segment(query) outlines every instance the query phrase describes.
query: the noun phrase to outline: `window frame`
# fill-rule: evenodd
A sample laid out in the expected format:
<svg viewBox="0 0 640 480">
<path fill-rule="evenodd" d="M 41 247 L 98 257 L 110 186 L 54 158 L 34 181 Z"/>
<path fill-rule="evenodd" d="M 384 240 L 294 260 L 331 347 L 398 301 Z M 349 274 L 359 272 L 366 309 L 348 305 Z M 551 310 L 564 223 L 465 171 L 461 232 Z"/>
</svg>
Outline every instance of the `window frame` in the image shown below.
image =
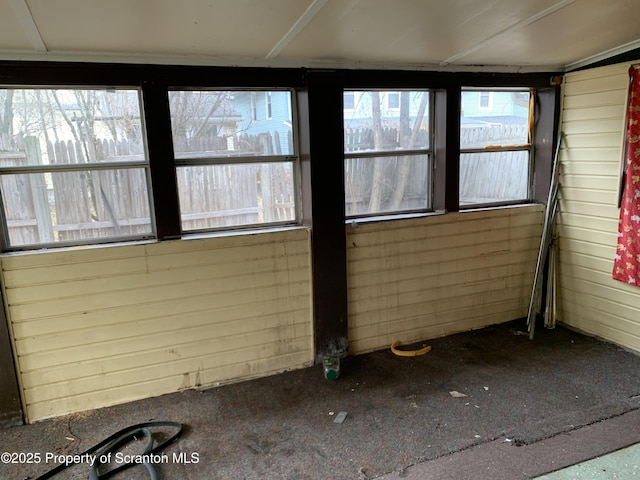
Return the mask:
<svg viewBox="0 0 640 480">
<path fill-rule="evenodd" d="M 294 211 L 294 218 L 289 220 L 254 223 L 197 229 L 184 230 L 182 213 L 179 213 L 180 232 L 182 236 L 229 231 L 239 231 L 301 225 L 301 195 L 298 117 L 295 113 L 297 111 L 295 89 L 291 88 L 272 88 L 268 87 L 254 88 L 182 87 L 168 87 L 167 95 L 173 91 L 233 92 L 250 92 L 250 99 L 256 94 L 263 92 L 265 100 L 265 108 L 267 98 L 271 98 L 271 92 L 289 92 L 287 106 L 291 114 L 291 127 L 293 138 L 293 150 L 290 154 L 274 155 L 265 155 L 211 156 L 193 155 L 193 152 L 177 154 L 174 150 L 172 154 L 174 171 L 177 179 L 177 169 L 181 167 L 200 167 L 213 166 L 287 163 L 291 164 Z"/>
<path fill-rule="evenodd" d="M 47 88 L 141 88 L 143 108 L 141 115 L 145 128 L 149 167 L 152 223 L 157 236 L 150 241 L 161 241 L 188 238 L 181 229 L 167 93 L 169 88 L 260 89 L 291 89 L 294 93 L 295 108 L 293 118 L 298 133 L 300 172 L 295 174 L 298 196 L 295 208 L 300 210 L 300 225 L 311 226 L 319 217 L 322 222 L 344 221 L 343 215 L 334 209 L 328 218 L 324 213 L 328 207 L 312 207 L 314 193 L 324 189 L 326 180 L 322 164 L 328 160 L 333 165 L 330 176 L 335 176 L 344 171 L 342 138 L 326 140 L 327 124 L 334 130 L 343 128 L 341 98 L 343 90 L 415 90 L 428 89 L 432 91 L 433 158 L 432 201 L 435 214 L 458 211 L 460 91 L 462 86 L 483 89 L 513 88 L 531 89 L 535 94 L 534 145 L 531 180 L 533 184 L 530 203 L 545 203 L 547 196 L 560 113 L 562 72 L 531 72 L 527 73 L 416 71 L 385 69 L 321 69 L 186 65 L 60 61 L 39 61 L 1 60 L 2 87 Z M 98 239 L 96 245 L 108 244 L 104 239 Z M 334 202 L 328 194 L 322 201 Z M 402 215 L 390 215 L 388 219 L 402 218 Z M 269 232 L 267 225 L 256 230 Z M 333 187 L 340 188 L 344 186 L 343 180 Z M 337 202 L 344 208 L 344 197 Z M 33 252 L 41 247 L 24 248 Z M 76 245 L 88 245 L 85 240 Z M 123 243 L 118 237 L 114 242 Z"/>
<path fill-rule="evenodd" d="M 4 90 L 46 90 L 101 91 L 124 90 L 137 92 L 137 102 L 140 114 L 141 139 L 143 146 L 143 160 L 137 161 L 120 161 L 76 163 L 53 163 L 33 165 L 13 166 L 0 166 L 0 176 L 64 173 L 90 171 L 111 171 L 143 169 L 146 184 L 150 229 L 150 233 L 98 237 L 75 240 L 68 240 L 12 245 L 10 239 L 9 226 L 3 193 L 0 196 L 0 247 L 3 252 L 18 251 L 32 251 L 40 249 L 57 248 L 152 240 L 157 238 L 155 211 L 153 202 L 150 160 L 147 142 L 148 137 L 146 129 L 143 101 L 143 92 L 139 85 L 124 85 L 112 86 L 95 84 L 90 86 L 67 84 L 48 85 L 40 84 L 1 84 L 0 88 Z"/>
<path fill-rule="evenodd" d="M 469 148 L 465 148 L 460 144 L 458 162 L 464 154 L 484 153 L 516 152 L 521 151 L 528 152 L 527 185 L 527 194 L 526 198 L 508 200 L 491 202 L 467 203 L 461 203 L 460 198 L 460 191 L 458 191 L 458 207 L 460 211 L 482 208 L 519 205 L 531 203 L 533 199 L 533 187 L 535 164 L 535 156 L 534 145 L 535 133 L 534 129 L 535 125 L 534 119 L 536 114 L 535 109 L 535 98 L 536 92 L 533 87 L 495 87 L 491 86 L 481 87 L 462 86 L 461 90 L 460 101 L 462 106 L 462 95 L 466 92 L 485 92 L 490 93 L 490 107 L 480 107 L 480 94 L 478 100 L 478 111 L 493 109 L 494 95 L 497 92 L 503 92 L 507 93 L 518 92 L 528 92 L 530 96 L 529 99 L 529 104 L 527 136 L 527 143 L 519 145 L 508 145 L 492 146 L 489 150 L 487 147 Z M 462 131 L 462 125 L 459 121 L 458 129 Z"/>
<path fill-rule="evenodd" d="M 435 167 L 436 163 L 435 154 L 435 134 L 434 130 L 435 120 L 435 97 L 434 90 L 430 88 L 377 88 L 343 88 L 343 98 L 345 93 L 353 93 L 354 100 L 361 99 L 363 94 L 373 91 L 383 93 L 397 93 L 399 103 L 401 91 L 416 92 L 422 92 L 428 94 L 428 108 L 425 113 L 428 117 L 429 147 L 425 149 L 385 150 L 371 150 L 347 152 L 343 150 L 343 171 L 347 160 L 361 158 L 373 161 L 377 158 L 404 157 L 427 155 L 428 184 L 425 186 L 427 190 L 426 207 L 413 209 L 385 210 L 387 211 L 352 214 L 345 214 L 345 220 L 354 221 L 363 219 L 394 218 L 401 216 L 423 214 L 434 212 L 434 197 Z M 384 106 L 388 108 L 388 95 L 384 96 Z M 346 206 L 347 199 L 345 194 L 344 202 Z M 392 111 L 399 111 L 395 107 Z M 343 123 L 343 137 L 344 135 L 344 121 Z"/>
</svg>

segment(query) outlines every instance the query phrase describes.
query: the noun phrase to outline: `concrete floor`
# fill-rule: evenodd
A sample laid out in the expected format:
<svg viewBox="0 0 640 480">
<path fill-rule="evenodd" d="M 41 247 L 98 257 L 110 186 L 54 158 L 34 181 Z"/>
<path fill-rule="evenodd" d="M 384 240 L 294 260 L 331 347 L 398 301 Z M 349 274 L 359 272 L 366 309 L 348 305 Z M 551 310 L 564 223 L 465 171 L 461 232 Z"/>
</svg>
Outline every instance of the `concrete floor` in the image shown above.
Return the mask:
<svg viewBox="0 0 640 480">
<path fill-rule="evenodd" d="M 433 349 L 421 357 L 397 357 L 387 350 L 345 359 L 339 380 L 325 381 L 320 366 L 201 391 L 186 391 L 0 431 L 0 452 L 35 453 L 45 456 L 78 454 L 122 428 L 143 422 L 165 420 L 185 424 L 183 436 L 165 449 L 155 466 L 159 479 L 385 479 L 507 479 L 532 478 L 640 442 L 640 357 L 613 345 L 561 328 L 551 331 L 538 328 L 534 341 L 514 333 L 524 328 L 520 321 L 424 342 Z M 0 479 L 33 480 L 55 466 L 55 462 L 42 460 L 37 463 L 0 463 Z M 84 462 L 53 478 L 88 479 L 88 466 Z M 110 478 L 134 480 L 151 478 L 142 465 Z M 127 454 L 141 453 L 139 442 L 134 442 L 125 449 Z M 162 438 L 170 429 L 154 429 L 154 438 Z M 348 413 L 343 423 L 333 421 L 341 410 Z"/>
<path fill-rule="evenodd" d="M 537 478 L 547 480 L 559 480 L 579 478 L 596 478 L 606 480 L 617 478 L 625 479 L 632 478 L 640 468 L 640 458 L 633 457 L 640 449 L 640 426 L 640 410 L 634 410 L 625 414 L 559 434 L 552 437 L 515 448 L 507 439 L 498 439 L 475 446 L 468 449 L 408 467 L 404 473 L 404 480 L 473 480 L 477 479 L 510 480 Z M 623 463 L 617 453 L 626 447 L 632 449 Z M 399 478 L 396 472 L 378 477 L 378 480 L 394 480 Z M 603 472 L 600 467 L 607 463 L 613 463 L 616 467 Z M 623 476 L 613 476 L 614 471 Z M 602 476 L 588 476 L 596 473 Z"/>
</svg>

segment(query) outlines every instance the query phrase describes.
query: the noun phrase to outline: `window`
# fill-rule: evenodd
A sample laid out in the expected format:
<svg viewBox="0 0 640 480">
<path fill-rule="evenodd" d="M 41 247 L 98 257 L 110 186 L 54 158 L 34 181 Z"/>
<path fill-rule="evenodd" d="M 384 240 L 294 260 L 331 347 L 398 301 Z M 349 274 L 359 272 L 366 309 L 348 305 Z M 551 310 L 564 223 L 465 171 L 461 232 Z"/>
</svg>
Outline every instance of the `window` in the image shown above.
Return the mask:
<svg viewBox="0 0 640 480">
<path fill-rule="evenodd" d="M 343 106 L 344 110 L 354 110 L 355 108 L 355 93 L 353 92 L 344 92 L 343 101 Z"/>
<path fill-rule="evenodd" d="M 460 161 L 459 202 L 461 207 L 470 206 L 515 203 L 526 201 L 530 198 L 531 130 L 531 92 L 527 90 L 500 90 L 484 91 L 467 89 L 462 92 L 462 112 L 460 122 Z M 490 110 L 482 111 L 473 108 L 474 104 L 480 106 L 490 105 Z M 484 99 L 490 99 L 487 105 Z"/>
<path fill-rule="evenodd" d="M 346 213 L 348 217 L 376 215 L 431 210 L 432 154 L 430 102 L 430 91 L 405 91 L 397 92 L 375 91 L 345 91 L 345 107 L 349 98 L 358 94 L 358 107 L 344 116 L 344 125 Z M 398 109 L 384 109 L 384 98 L 388 103 L 390 93 L 398 95 Z"/>
<path fill-rule="evenodd" d="M 140 112 L 140 93 L 134 89 L 90 89 L 0 88 L 0 103 L 5 106 L 0 117 L 0 182 L 3 210 L 3 239 L 5 250 L 30 246 L 69 245 L 119 239 L 136 239 L 153 237 L 148 182 L 148 164 Z"/>
<path fill-rule="evenodd" d="M 192 91 L 169 91 L 170 108 L 177 177 L 182 231 L 191 232 L 247 226 L 294 223 L 297 219 L 295 181 L 298 169 L 292 118 L 283 114 L 278 120 L 251 122 L 251 103 L 256 91 L 232 91 L 192 90 Z M 291 91 L 268 91 L 264 96 L 277 111 L 290 112 L 288 105 L 292 98 Z"/>
<path fill-rule="evenodd" d="M 493 92 L 480 91 L 478 94 L 478 108 L 481 110 L 488 110 L 492 109 L 493 99 Z"/>
</svg>

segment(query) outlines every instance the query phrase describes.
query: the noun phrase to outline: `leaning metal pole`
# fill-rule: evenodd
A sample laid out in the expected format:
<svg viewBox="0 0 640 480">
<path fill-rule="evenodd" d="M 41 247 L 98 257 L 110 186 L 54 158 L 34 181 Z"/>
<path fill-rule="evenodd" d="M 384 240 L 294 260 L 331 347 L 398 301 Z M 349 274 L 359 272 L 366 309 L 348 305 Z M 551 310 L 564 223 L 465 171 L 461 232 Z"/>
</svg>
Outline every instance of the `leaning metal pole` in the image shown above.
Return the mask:
<svg viewBox="0 0 640 480">
<path fill-rule="evenodd" d="M 527 319 L 527 323 L 529 339 L 533 339 L 535 330 L 535 326 L 539 303 L 545 263 L 547 257 L 552 236 L 553 226 L 557 205 L 557 198 L 559 186 L 558 172 L 559 168 L 559 161 L 558 159 L 560 147 L 564 136 L 563 132 L 560 132 L 555 151 L 553 161 L 551 181 L 546 207 L 541 241 L 538 255 L 535 275 L 532 290 Z"/>
</svg>

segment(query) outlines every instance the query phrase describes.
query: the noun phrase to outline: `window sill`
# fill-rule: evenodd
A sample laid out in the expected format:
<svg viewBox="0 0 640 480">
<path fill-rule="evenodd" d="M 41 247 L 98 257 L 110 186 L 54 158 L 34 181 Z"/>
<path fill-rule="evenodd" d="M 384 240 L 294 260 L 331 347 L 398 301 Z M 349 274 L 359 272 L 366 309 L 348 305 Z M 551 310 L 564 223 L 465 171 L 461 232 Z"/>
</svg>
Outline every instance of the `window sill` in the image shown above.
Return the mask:
<svg viewBox="0 0 640 480">
<path fill-rule="evenodd" d="M 444 215 L 451 213 L 444 210 L 436 210 L 438 211 L 406 214 L 396 214 L 357 218 L 351 218 L 346 220 L 345 224 L 355 228 L 361 225 L 393 221 L 424 218 Z M 529 202 L 527 203 L 521 203 L 494 205 L 478 206 L 471 206 L 467 208 L 461 209 L 457 213 L 462 214 L 476 212 L 489 211 L 540 206 L 545 206 L 541 203 L 537 202 Z"/>
<path fill-rule="evenodd" d="M 396 214 L 383 215 L 357 218 L 351 218 L 346 220 L 344 224 L 349 225 L 353 228 L 357 228 L 359 226 L 357 225 L 401 220 L 423 218 L 443 215 L 448 212 L 445 210 L 436 210 L 438 211 L 416 213 Z"/>
<path fill-rule="evenodd" d="M 255 235 L 290 231 L 295 230 L 305 230 L 310 228 L 304 225 L 279 225 L 277 226 L 270 226 L 261 228 L 239 229 L 216 231 L 187 233 L 183 234 L 181 238 L 174 239 L 185 241 L 193 239 L 201 239 L 221 237 L 228 237 L 248 235 Z"/>
<path fill-rule="evenodd" d="M 308 229 L 308 226 L 300 225 L 279 225 L 270 227 L 246 229 L 247 230 L 231 230 L 183 234 L 181 237 L 163 240 L 153 239 L 119 241 L 100 243 L 95 243 L 79 245 L 49 246 L 40 248 L 36 247 L 28 249 L 13 250 L 0 253 L 0 256 L 30 255 L 47 253 L 76 251 L 134 246 L 150 245 L 178 241 L 186 241 L 199 239 L 216 238 L 251 235 L 255 235 Z"/>
<path fill-rule="evenodd" d="M 521 203 L 504 204 L 496 205 L 473 205 L 462 207 L 461 205 L 459 212 L 462 213 L 483 211 L 487 211 L 505 209 L 529 207 L 536 205 L 543 205 L 539 202 L 529 201 L 531 202 Z"/>
</svg>

